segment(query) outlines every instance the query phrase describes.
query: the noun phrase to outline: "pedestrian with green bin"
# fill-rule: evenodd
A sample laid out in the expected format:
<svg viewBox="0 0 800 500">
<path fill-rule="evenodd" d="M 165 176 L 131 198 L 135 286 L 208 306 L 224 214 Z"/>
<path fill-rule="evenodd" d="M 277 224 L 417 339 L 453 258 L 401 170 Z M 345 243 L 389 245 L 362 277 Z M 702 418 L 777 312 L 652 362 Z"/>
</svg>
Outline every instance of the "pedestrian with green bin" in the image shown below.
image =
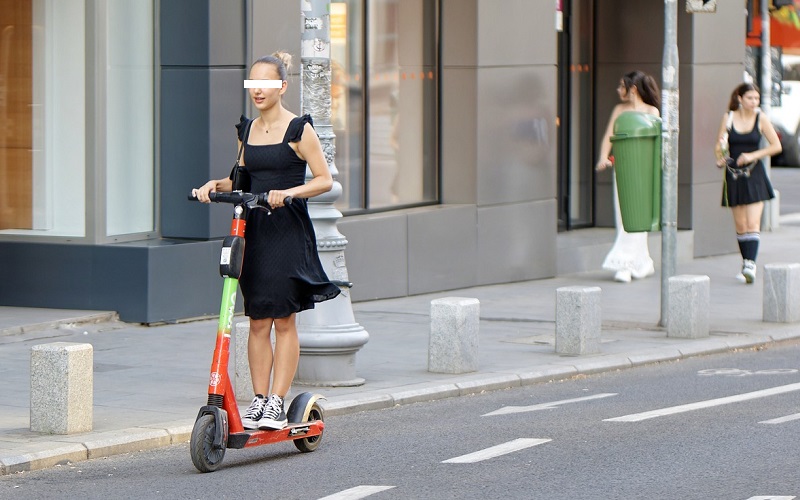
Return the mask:
<svg viewBox="0 0 800 500">
<path fill-rule="evenodd" d="M 765 200 L 774 199 L 773 189 L 761 159 L 772 156 L 782 152 L 780 141 L 772 124 L 766 114 L 760 112 L 760 91 L 754 83 L 744 83 L 737 86 L 732 93 L 727 111 L 722 119 L 715 149 L 718 168 L 725 168 L 722 202 L 722 206 L 731 208 L 738 242 L 743 261 L 741 273 L 736 278 L 750 285 L 756 280 L 756 259 L 760 242 L 760 225 Z M 761 148 L 762 137 L 766 139 L 768 146 Z"/>
<path fill-rule="evenodd" d="M 632 278 L 639 279 L 655 274 L 654 264 L 649 252 L 646 232 L 626 232 L 623 226 L 616 177 L 612 181 L 615 214 L 616 236 L 614 245 L 606 257 L 602 267 L 615 272 L 614 281 L 629 283 Z M 600 158 L 595 168 L 599 173 L 613 166 L 612 147 L 611 138 L 616 120 L 622 113 L 631 111 L 644 113 L 658 117 L 660 113 L 660 91 L 654 78 L 641 71 L 633 71 L 623 75 L 616 90 L 621 102 L 615 106 L 609 119 L 600 149 Z"/>
</svg>

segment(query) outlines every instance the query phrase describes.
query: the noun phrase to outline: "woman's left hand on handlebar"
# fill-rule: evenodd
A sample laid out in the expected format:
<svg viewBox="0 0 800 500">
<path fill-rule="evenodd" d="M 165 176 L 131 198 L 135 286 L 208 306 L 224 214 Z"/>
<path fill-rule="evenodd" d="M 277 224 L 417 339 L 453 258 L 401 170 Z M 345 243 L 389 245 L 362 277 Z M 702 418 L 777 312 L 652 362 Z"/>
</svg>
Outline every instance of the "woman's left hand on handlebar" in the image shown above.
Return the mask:
<svg viewBox="0 0 800 500">
<path fill-rule="evenodd" d="M 283 190 L 272 190 L 268 192 L 268 197 L 267 201 L 271 209 L 278 208 L 285 206 L 284 200 L 288 197 L 294 197 L 290 192 Z"/>
</svg>

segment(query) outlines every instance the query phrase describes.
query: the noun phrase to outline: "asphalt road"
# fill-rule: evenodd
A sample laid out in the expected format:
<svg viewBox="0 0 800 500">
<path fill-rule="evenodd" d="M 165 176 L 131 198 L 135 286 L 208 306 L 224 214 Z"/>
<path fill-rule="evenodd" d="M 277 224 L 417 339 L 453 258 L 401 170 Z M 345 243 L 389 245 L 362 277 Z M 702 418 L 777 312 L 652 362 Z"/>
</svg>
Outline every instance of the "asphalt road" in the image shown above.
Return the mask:
<svg viewBox="0 0 800 500">
<path fill-rule="evenodd" d="M 763 349 L 702 357 L 515 389 L 325 419 L 328 426 L 318 451 L 301 455 L 290 442 L 247 450 L 228 450 L 221 469 L 204 475 L 193 468 L 187 445 L 62 465 L 49 469 L 0 477 L 0 498 L 143 498 L 188 499 L 225 498 L 338 499 L 456 499 L 491 498 L 538 499 L 707 499 L 800 498 L 800 477 L 797 473 L 800 415 L 800 341 Z"/>
</svg>

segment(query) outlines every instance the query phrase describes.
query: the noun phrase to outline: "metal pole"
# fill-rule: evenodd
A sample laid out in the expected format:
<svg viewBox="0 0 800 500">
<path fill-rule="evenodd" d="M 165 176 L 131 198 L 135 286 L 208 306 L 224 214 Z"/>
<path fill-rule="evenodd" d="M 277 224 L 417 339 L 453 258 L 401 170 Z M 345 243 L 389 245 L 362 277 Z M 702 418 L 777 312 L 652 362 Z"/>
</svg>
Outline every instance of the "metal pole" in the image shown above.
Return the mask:
<svg viewBox="0 0 800 500">
<path fill-rule="evenodd" d="M 769 5 L 769 0 L 760 0 L 760 6 L 761 26 L 762 30 L 761 37 L 761 82 L 759 83 L 761 88 L 761 101 L 760 106 L 763 112 L 768 116 L 771 109 L 772 79 L 771 44 Z M 764 210 L 762 214 L 762 229 L 766 231 L 773 231 L 772 201 L 768 200 L 764 202 Z M 771 173 L 771 157 L 766 157 L 762 159 L 768 178 Z"/>
<path fill-rule="evenodd" d="M 334 181 L 333 190 L 309 200 L 309 212 L 314 226 L 320 259 L 329 278 L 339 282 L 349 282 L 344 253 L 347 241 L 335 225 L 342 215 L 333 204 L 342 195 L 342 186 L 337 180 L 338 172 L 335 165 L 335 138 L 331 123 L 330 0 L 302 0 L 303 29 L 301 50 L 302 102 L 303 112 L 311 115 Z M 298 314 L 298 329 L 301 354 L 296 379 L 300 383 L 322 386 L 351 386 L 364 384 L 364 379 L 355 375 L 355 354 L 368 340 L 369 336 L 366 330 L 355 322 L 347 285 L 342 287 L 342 294 L 332 300 L 317 304 L 316 308 Z M 306 170 L 307 179 L 312 175 Z"/>
<path fill-rule="evenodd" d="M 679 64 L 677 40 L 677 0 L 665 0 L 665 35 L 662 68 L 662 144 L 663 156 L 662 179 L 662 213 L 661 294 L 661 326 L 667 326 L 669 307 L 669 278 L 676 274 L 677 233 L 677 201 L 679 109 Z"/>
</svg>

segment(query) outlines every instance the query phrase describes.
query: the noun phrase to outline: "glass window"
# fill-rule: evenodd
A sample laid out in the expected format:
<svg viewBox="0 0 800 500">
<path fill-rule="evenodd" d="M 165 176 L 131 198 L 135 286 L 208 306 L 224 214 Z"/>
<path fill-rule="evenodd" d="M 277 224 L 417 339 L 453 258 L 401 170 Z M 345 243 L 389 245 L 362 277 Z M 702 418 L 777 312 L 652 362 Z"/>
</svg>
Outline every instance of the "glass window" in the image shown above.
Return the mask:
<svg viewBox="0 0 800 500">
<path fill-rule="evenodd" d="M 0 175 L 0 233 L 65 237 L 108 236 L 154 231 L 154 109 L 153 2 L 130 0 L 109 0 L 104 5 L 105 19 L 93 35 L 104 50 L 106 64 L 100 63 L 97 71 L 104 71 L 104 101 L 99 107 L 97 140 L 104 140 L 105 157 L 97 161 L 97 175 L 105 180 L 105 204 L 97 205 L 98 210 L 105 209 L 105 234 L 89 235 L 86 228 L 87 195 L 86 42 L 86 9 L 84 0 L 0 0 Z"/>
<path fill-rule="evenodd" d="M 342 186 L 342 194 L 335 204 L 340 210 L 364 208 L 364 161 L 363 157 L 364 141 L 363 127 L 364 119 L 363 92 L 363 9 L 361 0 L 351 0 L 342 2 L 331 2 L 331 122 L 335 137 L 336 153 L 335 162 L 338 172 L 338 180 Z"/>
<path fill-rule="evenodd" d="M 436 85 L 437 80 L 435 2 L 422 0 L 377 0 L 370 3 L 368 28 L 369 82 L 368 108 L 369 118 L 367 142 L 369 146 L 368 181 L 369 208 L 378 208 L 436 201 L 436 118 L 437 114 Z"/>
<path fill-rule="evenodd" d="M 61 236 L 83 236 L 85 232 L 85 35 L 84 0 L 37 0 L 22 2 L 15 0 L 0 0 L 0 139 L 0 234 L 39 234 Z"/>
<path fill-rule="evenodd" d="M 137 0 L 108 0 L 107 7 L 106 37 L 107 41 L 106 111 L 106 232 L 107 236 L 148 232 L 154 230 L 154 71 L 153 48 L 153 2 Z"/>
<path fill-rule="evenodd" d="M 336 164 L 344 193 L 336 203 L 341 210 L 378 209 L 433 202 L 437 200 L 438 189 L 437 90 L 438 71 L 437 50 L 438 43 L 437 2 L 433 0 L 352 0 L 344 2 L 333 2 L 331 8 L 332 76 L 332 119 L 336 141 Z"/>
</svg>

